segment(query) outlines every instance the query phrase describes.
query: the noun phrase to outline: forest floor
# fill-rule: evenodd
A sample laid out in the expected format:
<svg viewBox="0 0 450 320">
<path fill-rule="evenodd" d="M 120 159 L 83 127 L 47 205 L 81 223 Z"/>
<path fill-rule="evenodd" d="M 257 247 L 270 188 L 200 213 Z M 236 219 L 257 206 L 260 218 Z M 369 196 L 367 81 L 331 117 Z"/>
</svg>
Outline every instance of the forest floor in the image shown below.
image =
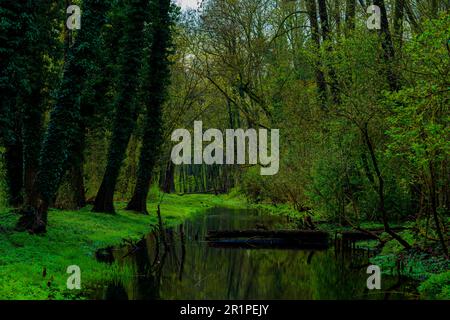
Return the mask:
<svg viewBox="0 0 450 320">
<path fill-rule="evenodd" d="M 23 232 L 19 233 L 13 230 L 18 217 L 5 209 L 0 209 L 0 300 L 10 300 L 82 299 L 85 293 L 81 290 L 75 295 L 68 290 L 66 283 L 69 276 L 66 269 L 73 264 L 80 267 L 82 284 L 91 284 L 120 279 L 121 276 L 126 276 L 126 270 L 119 270 L 116 264 L 109 265 L 96 261 L 95 254 L 98 249 L 121 244 L 125 240 L 138 240 L 144 235 L 150 233 L 158 224 L 156 212 L 159 199 L 148 204 L 149 216 L 131 213 L 121 209 L 125 207 L 126 203 L 116 202 L 117 215 L 92 213 L 88 207 L 79 211 L 72 211 L 52 210 L 49 214 L 48 234 L 41 236 L 31 235 Z M 181 223 L 187 219 L 201 213 L 206 209 L 216 206 L 229 207 L 242 207 L 247 204 L 242 200 L 225 196 L 197 195 L 165 195 L 161 202 L 161 215 L 166 227 L 174 226 Z"/>
</svg>

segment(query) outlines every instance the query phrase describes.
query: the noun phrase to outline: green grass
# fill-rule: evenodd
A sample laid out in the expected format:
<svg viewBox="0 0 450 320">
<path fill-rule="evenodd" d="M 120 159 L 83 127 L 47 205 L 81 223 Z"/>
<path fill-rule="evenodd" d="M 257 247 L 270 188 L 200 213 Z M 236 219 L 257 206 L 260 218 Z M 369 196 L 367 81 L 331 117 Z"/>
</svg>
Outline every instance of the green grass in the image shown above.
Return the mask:
<svg viewBox="0 0 450 320">
<path fill-rule="evenodd" d="M 123 269 L 117 264 L 109 265 L 95 261 L 95 250 L 109 246 L 121 244 L 124 239 L 135 240 L 150 232 L 157 224 L 156 208 L 158 204 L 152 200 L 148 206 L 150 215 L 146 216 L 127 212 L 121 209 L 126 203 L 116 203 L 117 215 L 112 215 L 92 213 L 89 208 L 74 212 L 52 210 L 49 214 L 49 223 L 47 235 L 38 236 L 15 232 L 13 228 L 17 220 L 17 215 L 12 215 L 5 209 L 0 209 L 0 295 L 0 299 L 40 300 L 45 299 L 83 299 L 87 294 L 86 288 L 92 289 L 97 284 L 104 281 L 113 281 L 129 275 L 131 271 Z M 161 204 L 161 212 L 164 223 L 167 227 L 174 226 L 196 215 L 201 214 L 205 209 L 215 206 L 224 206 L 241 207 L 246 204 L 242 200 L 225 196 L 199 195 L 165 195 Z M 83 291 L 75 292 L 66 290 L 66 281 L 69 276 L 66 271 L 69 265 L 75 265 L 80 266 Z M 46 268 L 46 277 L 42 275 Z"/>
</svg>

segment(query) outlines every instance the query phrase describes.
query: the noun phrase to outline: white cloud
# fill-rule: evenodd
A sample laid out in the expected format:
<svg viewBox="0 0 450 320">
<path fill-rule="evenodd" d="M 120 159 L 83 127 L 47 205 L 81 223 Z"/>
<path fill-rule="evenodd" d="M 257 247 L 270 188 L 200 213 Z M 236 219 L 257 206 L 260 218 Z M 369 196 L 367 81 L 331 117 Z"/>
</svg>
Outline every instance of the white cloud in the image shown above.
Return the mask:
<svg viewBox="0 0 450 320">
<path fill-rule="evenodd" d="M 180 5 L 183 10 L 190 8 L 194 8 L 194 9 L 198 7 L 198 4 L 199 0 L 175 0 L 175 2 L 179 5 Z"/>
</svg>

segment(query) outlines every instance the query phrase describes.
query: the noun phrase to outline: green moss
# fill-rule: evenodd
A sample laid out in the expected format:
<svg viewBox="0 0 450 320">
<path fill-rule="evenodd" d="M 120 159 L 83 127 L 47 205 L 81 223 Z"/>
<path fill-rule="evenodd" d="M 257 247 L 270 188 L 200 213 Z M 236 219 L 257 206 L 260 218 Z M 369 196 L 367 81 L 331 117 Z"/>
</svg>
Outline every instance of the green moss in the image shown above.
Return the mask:
<svg viewBox="0 0 450 320">
<path fill-rule="evenodd" d="M 34 236 L 27 233 L 16 233 L 13 229 L 18 217 L 0 209 L 0 224 L 2 228 L 0 235 L 0 299 L 65 299 L 82 298 L 86 295 L 86 291 L 75 292 L 66 290 L 66 282 L 69 275 L 66 272 L 68 266 L 77 265 L 81 268 L 82 287 L 91 289 L 97 284 L 104 281 L 114 281 L 132 274 L 131 270 L 124 269 L 117 264 L 109 265 L 95 261 L 95 253 L 97 249 L 122 243 L 124 239 L 137 240 L 157 226 L 156 202 L 152 202 L 148 205 L 150 216 L 145 216 L 124 211 L 119 209 L 117 215 L 112 215 L 92 213 L 89 208 L 74 212 L 52 210 L 49 215 L 49 222 L 48 233 L 43 236 Z M 161 203 L 161 212 L 164 223 L 168 227 L 178 224 L 189 218 L 201 213 L 204 209 L 215 206 L 229 206 L 236 207 L 245 205 L 242 200 L 225 196 L 197 195 L 178 196 L 174 195 L 165 195 Z M 124 208 L 126 203 L 117 203 L 116 208 Z M 44 268 L 47 274 L 43 277 Z"/>
</svg>

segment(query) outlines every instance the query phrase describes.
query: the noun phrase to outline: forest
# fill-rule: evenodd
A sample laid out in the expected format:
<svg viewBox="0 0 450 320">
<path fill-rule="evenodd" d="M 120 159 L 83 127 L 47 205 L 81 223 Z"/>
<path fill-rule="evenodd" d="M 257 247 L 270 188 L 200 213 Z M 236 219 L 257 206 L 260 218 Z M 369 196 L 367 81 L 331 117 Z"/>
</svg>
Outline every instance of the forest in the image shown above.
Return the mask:
<svg viewBox="0 0 450 320">
<path fill-rule="evenodd" d="M 156 0 L 46 0 L 24 1 L 0 0 L 0 299 L 79 299 L 65 291 L 65 262 L 84 250 L 81 267 L 91 271 L 94 283 L 101 269 L 85 251 L 117 244 L 163 222 L 174 227 L 203 208 L 217 205 L 248 206 L 286 217 L 300 229 L 357 231 L 373 238 L 372 245 L 378 253 L 374 261 L 390 270 L 402 264 L 408 277 L 415 277 L 421 298 L 450 299 L 450 265 L 449 261 L 450 195 L 450 1 L 437 0 L 201 0 L 195 8 L 180 7 L 184 1 Z M 175 164 L 170 154 L 175 144 L 171 134 L 179 128 L 192 132 L 196 121 L 202 121 L 203 129 L 279 130 L 279 168 L 275 175 L 260 175 L 266 164 L 225 162 Z M 67 9 L 73 4 L 82 9 L 77 22 L 74 11 Z M 53 277 L 42 279 L 42 269 Z M 109 272 L 117 276 L 116 265 Z"/>
</svg>

